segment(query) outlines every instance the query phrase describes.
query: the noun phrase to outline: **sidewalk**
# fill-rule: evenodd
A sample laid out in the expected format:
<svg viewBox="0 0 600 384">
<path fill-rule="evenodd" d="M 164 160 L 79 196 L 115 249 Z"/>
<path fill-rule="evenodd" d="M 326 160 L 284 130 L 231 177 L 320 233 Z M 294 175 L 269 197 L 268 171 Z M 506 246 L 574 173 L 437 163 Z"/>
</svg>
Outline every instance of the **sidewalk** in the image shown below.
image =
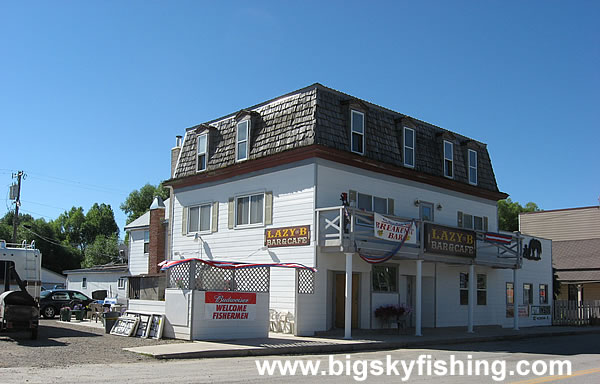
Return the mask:
<svg viewBox="0 0 600 384">
<path fill-rule="evenodd" d="M 353 331 L 353 340 L 343 340 L 343 330 L 330 332 L 316 337 L 297 337 L 290 335 L 275 333 L 271 333 L 268 338 L 219 341 L 196 341 L 185 343 L 127 348 L 125 350 L 154 357 L 159 359 L 208 358 L 300 354 L 324 354 L 376 350 L 389 350 L 401 348 L 412 348 L 428 346 L 492 341 L 509 340 L 540 337 L 573 335 L 577 334 L 600 333 L 600 327 L 568 327 L 564 326 L 523 328 L 519 331 L 498 327 L 484 326 L 475 328 L 475 332 L 471 334 L 466 332 L 466 327 L 438 328 L 424 329 L 421 338 L 408 333 L 409 329 L 399 336 L 396 329 L 379 331 L 359 330 Z"/>
</svg>

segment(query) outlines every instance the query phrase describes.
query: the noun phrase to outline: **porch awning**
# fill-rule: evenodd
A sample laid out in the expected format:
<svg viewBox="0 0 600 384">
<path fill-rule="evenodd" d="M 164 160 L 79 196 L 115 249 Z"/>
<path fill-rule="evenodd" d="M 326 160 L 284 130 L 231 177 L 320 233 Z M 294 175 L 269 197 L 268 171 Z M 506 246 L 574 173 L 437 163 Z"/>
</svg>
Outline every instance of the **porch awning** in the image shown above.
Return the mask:
<svg viewBox="0 0 600 384">
<path fill-rule="evenodd" d="M 186 259 L 169 261 L 160 263 L 161 271 L 166 270 L 174 266 L 194 260 L 217 268 L 226 269 L 235 269 L 271 267 L 292 268 L 309 270 L 313 272 L 317 272 L 316 268 L 308 267 L 304 265 L 297 263 L 248 263 L 224 261 L 205 260 L 197 258 L 188 258 Z"/>
</svg>

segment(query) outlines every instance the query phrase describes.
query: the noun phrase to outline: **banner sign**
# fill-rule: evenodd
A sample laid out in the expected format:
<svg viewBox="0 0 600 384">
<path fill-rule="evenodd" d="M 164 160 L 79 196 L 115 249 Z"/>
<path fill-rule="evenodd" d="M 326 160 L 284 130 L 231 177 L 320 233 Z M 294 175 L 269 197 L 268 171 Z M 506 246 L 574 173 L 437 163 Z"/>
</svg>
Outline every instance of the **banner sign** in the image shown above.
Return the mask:
<svg viewBox="0 0 600 384">
<path fill-rule="evenodd" d="M 401 243 L 404 238 L 405 234 L 407 234 L 405 242 L 406 244 L 410 244 L 417 245 L 416 225 L 411 226 L 412 222 L 408 221 L 396 221 L 385 217 L 378 213 L 374 213 L 374 237 L 382 239 Z"/>
<path fill-rule="evenodd" d="M 476 239 L 475 232 L 461 229 L 446 227 L 429 223 L 425 223 L 425 251 L 432 253 L 473 258 L 476 258 Z"/>
<path fill-rule="evenodd" d="M 256 315 L 256 293 L 224 292 L 211 292 L 207 291 L 205 294 L 205 319 L 214 320 L 254 320 Z"/>
<path fill-rule="evenodd" d="M 520 318 L 523 317 L 529 317 L 529 306 L 527 305 L 519 305 L 518 308 L 518 314 Z M 509 318 L 513 318 L 514 316 L 514 305 L 511 304 L 506 306 L 506 317 Z"/>
<path fill-rule="evenodd" d="M 310 225 L 300 226 L 288 227 L 265 229 L 265 241 L 264 245 L 270 248 L 276 247 L 295 246 L 301 246 L 310 245 Z"/>
</svg>

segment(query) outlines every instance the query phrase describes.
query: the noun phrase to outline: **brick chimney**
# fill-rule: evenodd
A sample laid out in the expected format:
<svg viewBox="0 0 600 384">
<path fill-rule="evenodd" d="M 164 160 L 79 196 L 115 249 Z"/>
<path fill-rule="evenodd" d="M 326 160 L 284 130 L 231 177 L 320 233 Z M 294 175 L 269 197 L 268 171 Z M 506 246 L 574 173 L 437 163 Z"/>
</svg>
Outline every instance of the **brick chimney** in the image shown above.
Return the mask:
<svg viewBox="0 0 600 384">
<path fill-rule="evenodd" d="M 175 177 L 174 176 L 178 158 L 181 151 L 182 140 L 182 136 L 178 135 L 177 137 L 176 135 L 176 146 L 171 149 L 171 178 Z"/>
<path fill-rule="evenodd" d="M 165 240 L 166 232 L 163 224 L 165 217 L 165 206 L 161 197 L 157 196 L 154 199 L 150 207 L 149 243 L 148 274 L 152 275 L 154 274 L 158 274 L 160 270 L 159 263 L 165 260 Z"/>
</svg>

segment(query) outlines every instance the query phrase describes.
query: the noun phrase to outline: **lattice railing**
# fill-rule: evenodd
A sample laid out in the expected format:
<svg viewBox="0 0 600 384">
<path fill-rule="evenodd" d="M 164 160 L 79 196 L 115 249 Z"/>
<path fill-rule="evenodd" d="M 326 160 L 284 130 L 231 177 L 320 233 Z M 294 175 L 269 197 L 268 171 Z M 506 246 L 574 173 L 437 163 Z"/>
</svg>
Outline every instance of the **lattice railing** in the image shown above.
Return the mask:
<svg viewBox="0 0 600 384">
<path fill-rule="evenodd" d="M 211 266 L 192 260 L 192 261 L 176 265 L 169 269 L 169 288 L 191 289 L 203 291 L 229 291 L 252 292 L 268 293 L 269 289 L 270 271 L 268 267 L 240 269 L 235 270 L 218 268 Z"/>
<path fill-rule="evenodd" d="M 298 269 L 297 272 L 298 290 L 298 294 L 314 294 L 315 289 L 314 284 L 315 286 L 315 273 L 309 270 L 302 269 Z"/>
</svg>

